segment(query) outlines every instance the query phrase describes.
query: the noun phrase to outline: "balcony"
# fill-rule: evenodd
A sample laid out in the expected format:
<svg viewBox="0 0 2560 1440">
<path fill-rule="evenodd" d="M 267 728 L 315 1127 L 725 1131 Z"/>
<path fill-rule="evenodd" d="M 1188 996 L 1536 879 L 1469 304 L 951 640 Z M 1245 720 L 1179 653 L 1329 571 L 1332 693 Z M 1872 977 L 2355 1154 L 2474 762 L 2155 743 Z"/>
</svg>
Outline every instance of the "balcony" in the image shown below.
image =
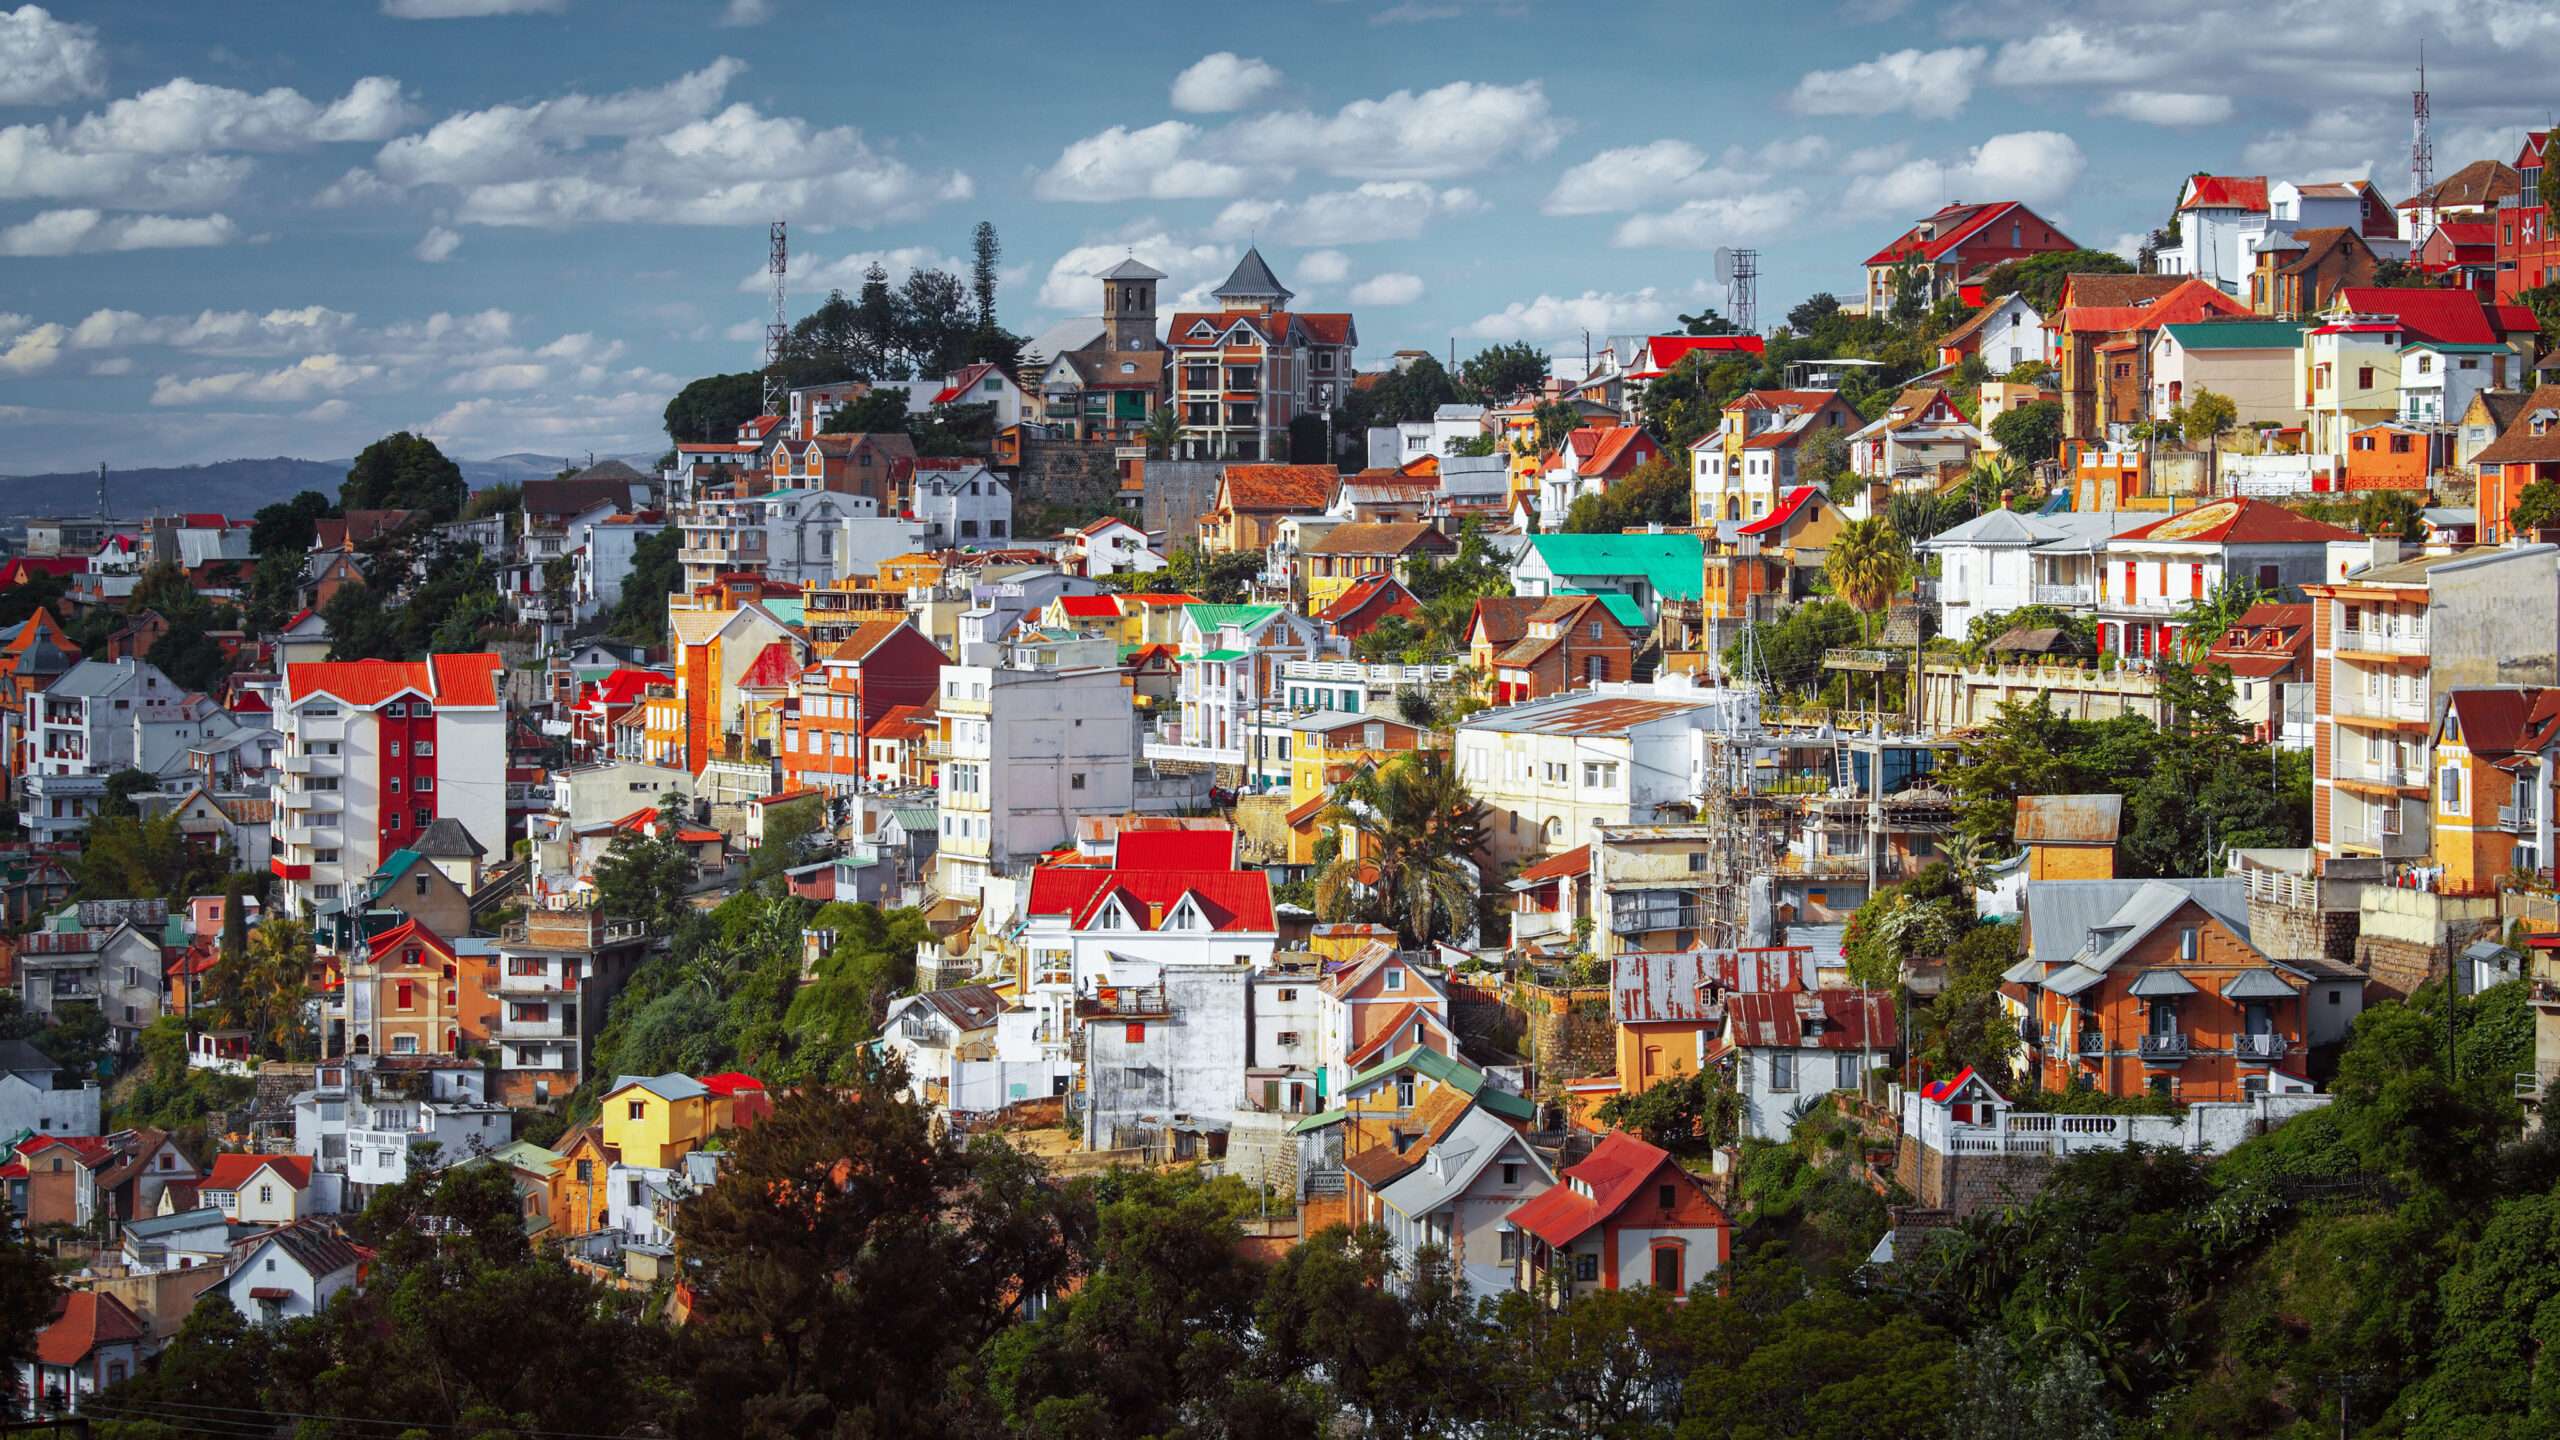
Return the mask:
<svg viewBox="0 0 2560 1440">
<path fill-rule="evenodd" d="M 2499 830 L 2513 835 L 2530 836 L 2538 833 L 2539 817 L 2529 808 L 2511 802 L 2499 807 L 2496 813 L 2496 825 Z"/>
<path fill-rule="evenodd" d="M 2094 1026 L 2084 1026 L 2077 1033 L 2074 1043 L 2075 1052 L 2081 1057 L 2097 1057 L 2103 1055 L 2106 1049 L 2102 1033 Z"/>
<path fill-rule="evenodd" d="M 2189 1037 L 2183 1032 L 2145 1033 L 2138 1039 L 2138 1054 L 2145 1063 L 2179 1063 L 2188 1058 L 2190 1051 Z"/>
<path fill-rule="evenodd" d="M 2380 630 L 2371 628 L 2345 629 L 2338 634 L 2337 647 L 2342 652 L 2399 656 L 2424 656 L 2428 654 L 2429 636 L 2426 626 L 2397 630 Z"/>
<path fill-rule="evenodd" d="M 2031 587 L 2032 603 L 2040 605 L 2086 608 L 2096 605 L 2096 591 L 2094 585 L 2085 584 L 2039 584 Z"/>
<path fill-rule="evenodd" d="M 315 756 L 305 753 L 286 754 L 281 758 L 280 766 L 287 775 L 307 776 L 313 773 Z"/>
<path fill-rule="evenodd" d="M 2245 1033 L 2235 1037 L 2233 1052 L 2236 1059 L 2245 1064 L 2272 1064 L 2282 1059 L 2290 1047 L 2285 1036 L 2273 1033 Z"/>
</svg>

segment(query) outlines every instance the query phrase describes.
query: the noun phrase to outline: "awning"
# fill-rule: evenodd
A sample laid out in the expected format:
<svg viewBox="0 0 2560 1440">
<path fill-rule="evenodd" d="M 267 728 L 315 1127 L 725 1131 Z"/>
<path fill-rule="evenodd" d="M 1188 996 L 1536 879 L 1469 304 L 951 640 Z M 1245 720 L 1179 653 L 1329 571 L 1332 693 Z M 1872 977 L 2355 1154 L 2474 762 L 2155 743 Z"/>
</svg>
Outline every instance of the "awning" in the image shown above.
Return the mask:
<svg viewBox="0 0 2560 1440">
<path fill-rule="evenodd" d="M 2103 973 L 2077 964 L 2067 966 L 2043 982 L 2047 990 L 2066 997 L 2073 997 L 2103 980 Z"/>
<path fill-rule="evenodd" d="M 2039 982 L 2044 965 L 2040 962 L 2030 957 L 2021 960 L 2003 972 L 2003 982 L 2017 984 L 2034 984 Z"/>
<path fill-rule="evenodd" d="M 2129 987 L 2129 993 L 2136 997 L 2149 999 L 2170 998 L 2199 993 L 2199 987 L 2178 971 L 2166 969 L 2153 969 L 2146 972 Z"/>
<path fill-rule="evenodd" d="M 2271 969 L 2254 969 L 2235 976 L 2223 986 L 2221 992 L 2224 998 L 2237 1001 L 2283 999 L 2292 998 L 2298 993 Z"/>
</svg>

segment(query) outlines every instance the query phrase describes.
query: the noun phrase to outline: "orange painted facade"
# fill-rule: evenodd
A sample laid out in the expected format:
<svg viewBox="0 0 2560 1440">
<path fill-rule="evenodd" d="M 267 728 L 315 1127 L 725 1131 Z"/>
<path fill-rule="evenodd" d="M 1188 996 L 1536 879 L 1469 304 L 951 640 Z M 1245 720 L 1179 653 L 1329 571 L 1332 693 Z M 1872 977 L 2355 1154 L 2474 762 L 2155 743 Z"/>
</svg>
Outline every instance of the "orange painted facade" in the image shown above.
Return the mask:
<svg viewBox="0 0 2560 1440">
<path fill-rule="evenodd" d="M 2385 489 L 2424 490 L 2436 455 L 2436 437 L 2427 432 L 2385 423 L 2350 432 L 2346 458 L 2345 488 L 2351 491 Z"/>
</svg>

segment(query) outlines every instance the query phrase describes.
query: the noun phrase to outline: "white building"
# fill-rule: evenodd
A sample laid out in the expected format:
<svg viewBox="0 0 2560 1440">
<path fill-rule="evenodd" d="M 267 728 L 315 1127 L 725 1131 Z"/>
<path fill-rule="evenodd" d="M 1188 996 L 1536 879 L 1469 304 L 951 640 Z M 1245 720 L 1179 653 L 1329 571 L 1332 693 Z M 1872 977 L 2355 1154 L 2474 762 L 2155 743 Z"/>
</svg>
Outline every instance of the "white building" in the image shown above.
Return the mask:
<svg viewBox="0 0 2560 1440">
<path fill-rule="evenodd" d="M 915 463 L 913 518 L 929 526 L 942 544 L 962 547 L 1011 540 L 1013 507 L 1010 489 L 983 463 L 972 460 L 919 457 Z"/>
<path fill-rule="evenodd" d="M 1149 758 L 1243 767 L 1250 751 L 1256 772 L 1287 775 L 1286 718 L 1264 714 L 1284 693 L 1279 671 L 1290 662 L 1326 658 L 1339 652 L 1319 624 L 1278 605 L 1202 605 L 1185 608 L 1177 658 L 1178 671 L 1172 716 L 1150 738 L 1145 749 Z"/>
<path fill-rule="evenodd" d="M 379 1187 L 402 1183 L 418 1170 L 437 1169 L 508 1144 L 511 1137 L 509 1109 L 488 1099 L 488 1071 L 477 1062 L 444 1056 L 341 1056 L 317 1067 L 313 1088 L 293 1096 L 294 1152 L 310 1162 L 318 1203 L 304 1206 L 303 1216 L 335 1209 L 360 1210 Z M 276 1219 L 243 1213 L 242 1218 Z"/>
<path fill-rule="evenodd" d="M 1791 1136 L 1798 1112 L 1836 1090 L 1860 1088 L 1864 1074 L 1876 1066 L 1889 1066 L 1897 1041 L 1895 1000 L 1889 993 L 1850 990 L 1747 992 L 1726 997 L 1726 1036 L 1737 1058 L 1735 1080 L 1741 1095 L 1745 1133 L 1762 1140 L 1784 1141 Z"/>
<path fill-rule="evenodd" d="M 1723 727 L 1746 729 L 1758 723 L 1758 698 L 1751 693 L 1692 688 L 1665 680 L 1648 687 L 1614 682 L 1480 713 L 1460 723 L 1455 736 L 1455 758 L 1460 776 L 1487 808 L 1494 863 L 1508 864 L 1532 855 L 1565 851 L 1596 837 L 1599 825 L 1658 821 L 1668 808 L 1696 803 L 1690 779 L 1690 732 Z"/>
<path fill-rule="evenodd" d="M 2004 375 L 2025 362 L 2047 360 L 2051 344 L 2041 315 L 2016 291 L 1994 301 L 1939 343 L 1943 345 L 1961 338 L 1963 347 L 1979 357 L 1994 376 Z"/>
<path fill-rule="evenodd" d="M 1939 598 L 1942 633 L 1960 639 L 1969 635 L 1974 619 L 2036 604 L 2081 613 L 2094 613 L 2097 597 L 2096 574 L 2100 549 L 2122 520 L 2111 512 L 2065 512 L 2038 516 L 1996 508 L 1921 543 L 1917 549 L 1940 559 Z"/>
<path fill-rule="evenodd" d="M 576 618 L 583 623 L 620 604 L 623 587 L 633 568 L 638 541 L 660 532 L 664 524 L 631 514 L 610 514 L 573 521 L 571 537 L 574 572 L 573 605 Z"/>
<path fill-rule="evenodd" d="M 506 834 L 506 713 L 503 658 L 493 652 L 434 655 L 423 661 L 292 664 L 287 666 L 274 711 L 285 742 L 273 787 L 273 861 L 281 914 L 336 899 L 439 818 L 454 818 L 485 844 Z"/>
<path fill-rule="evenodd" d="M 1430 420 L 1371 427 L 1366 434 L 1368 468 L 1394 470 L 1423 457 L 1447 457 L 1459 443 L 1480 439 L 1485 432 L 1483 406 L 1454 403 L 1439 406 Z"/>
<path fill-rule="evenodd" d="M 937 705 L 944 727 L 937 868 L 942 894 L 974 895 L 990 873 L 1009 873 L 1043 852 L 1071 842 L 1078 817 L 1127 814 L 1135 803 L 1136 721 L 1132 697 L 1117 666 L 1037 671 L 979 664 L 945 667 Z"/>
<path fill-rule="evenodd" d="M 223 1290 L 232 1305 L 254 1325 L 270 1325 L 317 1314 L 341 1293 L 356 1287 L 361 1258 L 356 1250 L 333 1226 L 321 1221 L 305 1220 L 255 1236 L 235 1247 Z"/>
<path fill-rule="evenodd" d="M 1516 1287 L 1518 1239 L 1508 1220 L 1511 1212 L 1557 1183 L 1554 1171 L 1513 1126 L 1484 1109 L 1471 1107 L 1449 1132 L 1436 1139 L 1409 1170 L 1373 1190 L 1380 1218 L 1395 1255 L 1400 1278 L 1410 1279 L 1416 1253 L 1426 1245 L 1440 1248 L 1469 1299 L 1484 1300 Z"/>
<path fill-rule="evenodd" d="M 2485 389 L 2506 388 L 2508 367 L 2516 358 L 2508 346 L 2493 344 L 2456 344 L 2413 338 L 2400 352 L 2399 405 L 2397 417 L 2404 424 L 2453 426 L 2460 422 L 2475 397 Z"/>
<path fill-rule="evenodd" d="M 1124 574 L 1144 574 L 1163 569 L 1170 562 L 1154 548 L 1145 532 L 1124 520 L 1105 517 L 1083 527 L 1069 536 L 1070 554 L 1079 559 L 1081 572 L 1090 577 Z"/>
<path fill-rule="evenodd" d="M 104 794 L 106 777 L 128 768 L 152 770 L 187 748 L 178 738 L 198 725 L 197 716 L 207 702 L 190 696 L 147 660 L 81 660 L 43 690 L 27 696 L 21 731 L 25 738 L 22 819 L 38 844 L 66 844 L 85 832 Z"/>
</svg>

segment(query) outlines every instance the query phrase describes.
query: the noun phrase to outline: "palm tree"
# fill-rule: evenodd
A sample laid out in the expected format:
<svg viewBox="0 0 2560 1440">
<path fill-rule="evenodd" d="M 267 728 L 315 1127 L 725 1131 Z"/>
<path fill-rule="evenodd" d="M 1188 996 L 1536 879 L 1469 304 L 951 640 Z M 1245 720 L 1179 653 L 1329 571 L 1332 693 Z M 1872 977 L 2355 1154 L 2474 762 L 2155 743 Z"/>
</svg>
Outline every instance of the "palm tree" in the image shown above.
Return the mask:
<svg viewBox="0 0 2560 1440">
<path fill-rule="evenodd" d="M 1824 569 L 1832 591 L 1861 611 L 1870 614 L 1880 611 L 1910 580 L 1912 560 L 1908 543 L 1888 518 L 1876 517 L 1846 522 L 1828 550 Z"/>
<path fill-rule="evenodd" d="M 1170 402 L 1159 403 L 1139 433 L 1139 438 L 1146 444 L 1150 458 L 1163 458 L 1180 439 L 1181 429 L 1178 413 Z"/>
<path fill-rule="evenodd" d="M 1969 468 L 1965 490 L 1980 511 L 1988 511 L 2005 503 L 2002 496 L 2022 492 L 2027 482 L 2027 472 L 2014 457 L 2002 452 L 1985 451 L 1977 455 Z"/>
<path fill-rule="evenodd" d="M 1351 827 L 1356 842 L 1318 874 L 1315 887 L 1318 910 L 1330 919 L 1349 918 L 1356 912 L 1396 926 L 1404 943 L 1414 948 L 1472 933 L 1489 843 L 1485 808 L 1457 777 L 1445 752 L 1414 750 L 1360 772 L 1337 788 L 1323 823 Z"/>
<path fill-rule="evenodd" d="M 270 918 L 251 931 L 247 949 L 247 965 L 240 1004 L 243 1022 L 270 1056 L 289 1059 L 296 1053 L 303 1031 L 309 969 L 313 956 L 310 928 L 298 921 Z"/>
<path fill-rule="evenodd" d="M 1951 877 L 1961 889 L 1969 904 L 1973 893 L 1980 885 L 1991 861 L 1987 846 L 1977 837 L 1961 832 L 1948 834 L 1939 847 L 1939 858 L 1947 865 Z"/>
</svg>

